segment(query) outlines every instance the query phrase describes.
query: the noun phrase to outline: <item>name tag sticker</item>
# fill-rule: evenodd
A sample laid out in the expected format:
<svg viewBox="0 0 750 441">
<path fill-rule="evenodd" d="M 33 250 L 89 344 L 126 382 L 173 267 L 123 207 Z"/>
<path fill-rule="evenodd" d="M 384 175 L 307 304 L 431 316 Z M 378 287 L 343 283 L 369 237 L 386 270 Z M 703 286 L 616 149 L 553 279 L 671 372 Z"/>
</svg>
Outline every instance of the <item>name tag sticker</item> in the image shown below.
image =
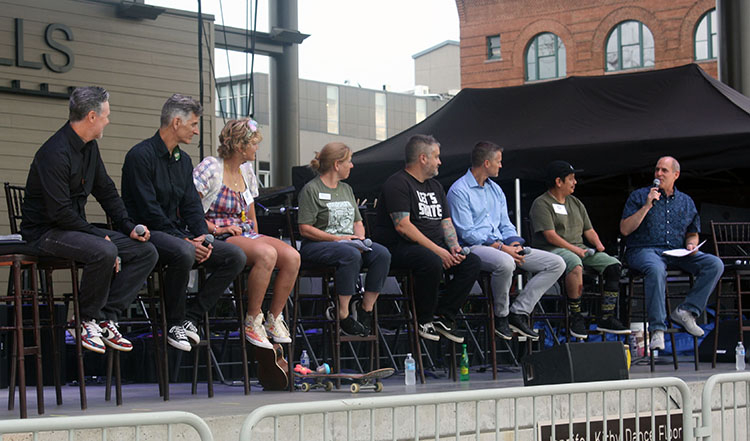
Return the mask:
<svg viewBox="0 0 750 441">
<path fill-rule="evenodd" d="M 242 193 L 242 196 L 246 204 L 250 205 L 253 201 L 253 199 L 249 189 L 245 188 L 247 189 Z"/>
<path fill-rule="evenodd" d="M 331 195 L 330 193 L 326 193 L 320 192 L 319 195 L 319 199 L 322 200 L 331 200 Z"/>
<path fill-rule="evenodd" d="M 552 204 L 555 214 L 566 215 L 568 214 L 566 209 L 564 205 L 558 204 Z"/>
</svg>

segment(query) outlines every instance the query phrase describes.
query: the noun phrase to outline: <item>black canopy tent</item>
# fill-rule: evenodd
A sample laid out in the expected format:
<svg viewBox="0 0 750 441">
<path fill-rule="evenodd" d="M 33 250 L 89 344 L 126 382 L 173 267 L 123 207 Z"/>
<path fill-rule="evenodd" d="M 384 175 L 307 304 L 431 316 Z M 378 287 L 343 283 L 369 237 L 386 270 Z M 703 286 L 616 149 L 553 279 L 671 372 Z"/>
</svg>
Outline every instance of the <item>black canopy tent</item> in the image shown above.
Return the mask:
<svg viewBox="0 0 750 441">
<path fill-rule="evenodd" d="M 684 169 L 697 170 L 727 169 L 750 166 L 750 99 L 706 74 L 698 65 L 691 64 L 675 68 L 625 74 L 569 78 L 548 82 L 512 87 L 488 89 L 464 89 L 446 105 L 420 123 L 387 140 L 355 153 L 353 159 L 355 166 L 348 181 L 359 197 L 375 198 L 383 181 L 404 165 L 404 146 L 409 137 L 417 133 L 432 134 L 441 142 L 441 165 L 439 179 L 446 188 L 466 171 L 469 165 L 469 153 L 477 140 L 491 140 L 505 148 L 500 181 L 516 179 L 541 179 L 544 166 L 553 159 L 564 159 L 585 170 L 580 176 L 585 179 L 651 170 L 659 156 L 668 155 L 678 157 Z"/>
</svg>

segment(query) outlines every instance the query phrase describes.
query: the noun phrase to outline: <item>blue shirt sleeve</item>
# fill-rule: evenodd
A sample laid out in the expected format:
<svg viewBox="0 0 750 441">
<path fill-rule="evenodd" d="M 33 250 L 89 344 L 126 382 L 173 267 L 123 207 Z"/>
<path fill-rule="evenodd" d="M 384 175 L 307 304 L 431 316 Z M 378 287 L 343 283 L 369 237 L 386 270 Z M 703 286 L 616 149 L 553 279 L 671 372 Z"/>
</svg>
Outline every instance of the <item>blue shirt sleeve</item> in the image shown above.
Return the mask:
<svg viewBox="0 0 750 441">
<path fill-rule="evenodd" d="M 474 224 L 470 199 L 462 180 L 457 180 L 450 189 L 447 196 L 448 203 L 452 216 L 452 220 L 456 230 L 460 244 L 465 245 L 479 245 L 484 244 L 487 239 L 485 229 L 477 228 Z"/>
</svg>

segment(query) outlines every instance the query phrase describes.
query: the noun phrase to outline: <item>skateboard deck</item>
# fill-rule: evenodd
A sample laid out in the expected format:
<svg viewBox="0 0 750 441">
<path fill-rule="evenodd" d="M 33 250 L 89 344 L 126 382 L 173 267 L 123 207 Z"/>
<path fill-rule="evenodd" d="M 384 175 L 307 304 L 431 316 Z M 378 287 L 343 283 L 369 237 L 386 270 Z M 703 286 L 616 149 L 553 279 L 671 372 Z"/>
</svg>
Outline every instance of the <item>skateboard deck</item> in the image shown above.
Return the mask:
<svg viewBox="0 0 750 441">
<path fill-rule="evenodd" d="M 304 375 L 297 372 L 293 373 L 298 381 L 297 387 L 303 391 L 306 392 L 312 389 L 322 388 L 330 392 L 334 387 L 334 381 L 341 380 L 351 381 L 350 389 L 352 393 L 356 393 L 363 389 L 372 389 L 378 392 L 383 391 L 383 385 L 380 380 L 394 375 L 395 371 L 393 368 L 383 368 L 364 373 L 327 373 L 329 374 L 314 372 Z"/>
</svg>

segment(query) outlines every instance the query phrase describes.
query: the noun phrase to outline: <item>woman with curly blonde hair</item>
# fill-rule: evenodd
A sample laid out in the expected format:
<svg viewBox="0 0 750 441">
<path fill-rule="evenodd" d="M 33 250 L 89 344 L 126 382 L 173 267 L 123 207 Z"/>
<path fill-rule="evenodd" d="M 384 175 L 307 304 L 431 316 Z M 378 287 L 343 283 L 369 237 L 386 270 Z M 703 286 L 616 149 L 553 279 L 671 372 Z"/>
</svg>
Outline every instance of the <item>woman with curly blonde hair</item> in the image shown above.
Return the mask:
<svg viewBox="0 0 750 441">
<path fill-rule="evenodd" d="M 248 307 L 244 325 L 245 339 L 258 347 L 273 348 L 268 335 L 277 343 L 291 342 L 289 331 L 284 321 L 282 311 L 296 280 L 300 264 L 300 255 L 295 249 L 281 240 L 258 233 L 254 200 L 258 195 L 258 183 L 251 161 L 255 160 L 258 144 L 262 139 L 257 123 L 252 118 L 227 121 L 219 137 L 218 157 L 206 157 L 193 171 L 194 184 L 202 199 L 208 230 L 216 236 L 227 235 L 226 241 L 240 247 L 245 253 L 251 270 L 248 279 Z M 274 282 L 273 295 L 265 320 L 261 308 L 274 268 L 279 268 Z"/>
</svg>

